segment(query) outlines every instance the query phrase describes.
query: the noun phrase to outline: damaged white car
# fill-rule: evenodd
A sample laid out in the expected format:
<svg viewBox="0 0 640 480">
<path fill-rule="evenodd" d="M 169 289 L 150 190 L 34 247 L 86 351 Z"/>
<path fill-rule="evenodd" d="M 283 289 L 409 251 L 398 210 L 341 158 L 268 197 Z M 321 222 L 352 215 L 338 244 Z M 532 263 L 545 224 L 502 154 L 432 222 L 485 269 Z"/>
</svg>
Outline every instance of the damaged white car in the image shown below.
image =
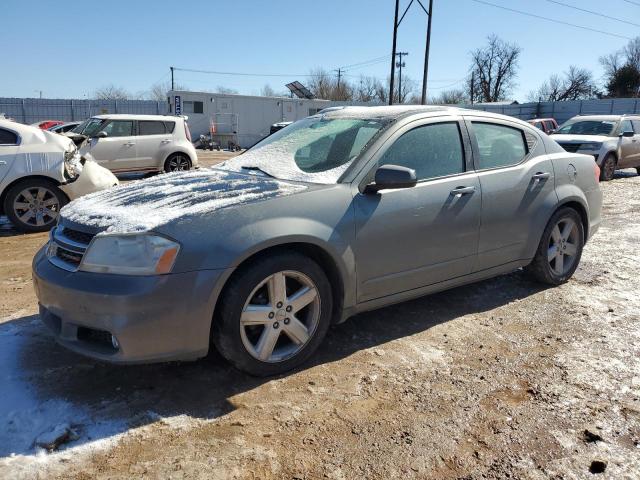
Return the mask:
<svg viewBox="0 0 640 480">
<path fill-rule="evenodd" d="M 70 201 L 85 194 L 105 189 L 118 184 L 118 180 L 113 174 L 90 159 L 81 157 L 71 139 L 38 128 L 0 119 L 0 214 L 5 214 L 18 230 L 25 232 L 38 232 L 48 230 L 55 225 L 60 209 Z"/>
</svg>

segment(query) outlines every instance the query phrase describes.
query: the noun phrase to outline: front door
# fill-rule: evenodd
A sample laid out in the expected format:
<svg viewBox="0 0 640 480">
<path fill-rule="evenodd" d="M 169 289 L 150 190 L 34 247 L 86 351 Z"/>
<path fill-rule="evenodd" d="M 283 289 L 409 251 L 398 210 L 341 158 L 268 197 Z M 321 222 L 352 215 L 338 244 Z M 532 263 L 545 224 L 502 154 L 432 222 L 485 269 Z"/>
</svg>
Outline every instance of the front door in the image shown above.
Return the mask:
<svg viewBox="0 0 640 480">
<path fill-rule="evenodd" d="M 621 155 L 618 164 L 618 168 L 623 168 L 634 167 L 640 164 L 640 130 L 633 128 L 637 126 L 640 127 L 640 121 L 633 122 L 628 119 L 621 121 L 621 124 L 619 134 L 631 131 L 635 133 L 633 137 L 620 136 L 620 147 Z"/>
<path fill-rule="evenodd" d="M 482 190 L 482 213 L 476 271 L 482 270 L 529 258 L 531 246 L 537 247 L 537 243 L 551 213 L 557 204 L 554 181 L 554 168 L 542 146 L 535 143 L 536 136 L 530 133 L 530 143 L 524 130 L 517 124 L 505 121 L 468 117 L 475 152 L 476 166 Z"/>
<path fill-rule="evenodd" d="M 108 136 L 101 138 L 96 137 L 89 140 L 91 141 L 89 152 L 99 164 L 115 172 L 135 169 L 137 153 L 136 146 L 136 139 L 133 120 L 110 120 L 102 129 Z"/>
<path fill-rule="evenodd" d="M 12 167 L 14 161 L 19 148 L 18 144 L 19 142 L 19 137 L 17 133 L 11 130 L 0 128 L 0 183 Z"/>
<path fill-rule="evenodd" d="M 358 279 L 358 301 L 362 302 L 433 284 L 471 273 L 477 248 L 481 203 L 480 183 L 475 172 L 469 169 L 471 152 L 463 138 L 464 127 L 455 116 L 446 119 L 417 121 L 398 129 L 377 155 L 377 165 L 397 165 L 414 168 L 419 183 L 413 188 L 381 191 L 377 194 L 363 194 L 357 191 L 354 198 L 356 229 L 355 253 Z"/>
</svg>

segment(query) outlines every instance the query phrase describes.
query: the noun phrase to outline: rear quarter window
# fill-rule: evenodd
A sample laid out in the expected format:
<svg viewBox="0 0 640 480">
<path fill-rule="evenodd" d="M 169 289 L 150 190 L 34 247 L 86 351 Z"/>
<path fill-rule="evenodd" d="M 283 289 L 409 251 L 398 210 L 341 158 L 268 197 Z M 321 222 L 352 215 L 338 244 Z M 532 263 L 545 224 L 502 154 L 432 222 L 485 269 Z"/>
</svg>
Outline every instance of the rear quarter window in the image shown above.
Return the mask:
<svg viewBox="0 0 640 480">
<path fill-rule="evenodd" d="M 16 133 L 9 130 L 4 129 L 0 128 L 0 145 L 17 145 L 18 141 L 18 136 Z"/>
<path fill-rule="evenodd" d="M 138 124 L 139 135 L 161 135 L 166 133 L 166 129 L 165 122 L 159 121 L 139 121 Z"/>
</svg>

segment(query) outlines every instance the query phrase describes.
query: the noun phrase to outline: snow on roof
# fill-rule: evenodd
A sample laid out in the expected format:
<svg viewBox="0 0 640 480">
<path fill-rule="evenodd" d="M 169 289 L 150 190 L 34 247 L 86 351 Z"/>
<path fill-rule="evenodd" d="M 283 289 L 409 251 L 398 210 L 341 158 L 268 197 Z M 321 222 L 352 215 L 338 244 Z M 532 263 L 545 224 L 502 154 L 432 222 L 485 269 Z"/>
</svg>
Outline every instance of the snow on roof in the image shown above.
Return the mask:
<svg viewBox="0 0 640 480">
<path fill-rule="evenodd" d="M 177 219 L 189 216 L 206 214 L 222 208 L 290 194 L 306 189 L 306 186 L 288 183 L 269 178 L 223 171 L 216 169 L 200 169 L 202 170 L 158 175 L 150 179 L 140 180 L 118 186 L 114 188 L 90 194 L 73 201 L 61 210 L 62 217 L 76 223 L 106 230 L 110 233 L 128 233 L 148 231 Z"/>
</svg>

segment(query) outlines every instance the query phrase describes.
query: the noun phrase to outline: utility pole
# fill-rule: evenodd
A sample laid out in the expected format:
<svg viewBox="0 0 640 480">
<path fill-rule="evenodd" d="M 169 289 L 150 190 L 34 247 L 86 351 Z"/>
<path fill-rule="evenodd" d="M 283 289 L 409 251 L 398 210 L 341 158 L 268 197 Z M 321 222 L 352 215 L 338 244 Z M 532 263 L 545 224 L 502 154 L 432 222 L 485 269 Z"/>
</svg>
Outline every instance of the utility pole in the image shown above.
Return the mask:
<svg viewBox="0 0 640 480">
<path fill-rule="evenodd" d="M 170 67 L 171 75 L 171 90 L 174 90 L 174 67 L 172 66 Z"/>
<path fill-rule="evenodd" d="M 427 100 L 427 86 L 428 68 L 430 49 L 431 27 L 432 22 L 433 0 L 429 0 L 429 11 L 427 12 L 428 18 L 427 31 L 425 53 L 423 80 L 422 91 L 421 104 L 426 106 Z"/>
<path fill-rule="evenodd" d="M 393 96 L 394 82 L 395 68 L 396 54 L 397 36 L 398 22 L 399 4 L 399 0 L 396 0 L 395 5 L 394 27 L 393 31 L 392 52 L 391 61 L 390 84 L 389 89 L 389 105 L 393 105 Z"/>
<path fill-rule="evenodd" d="M 397 55 L 399 59 L 400 60 L 395 63 L 395 66 L 399 69 L 398 90 L 398 103 L 403 103 L 402 92 L 402 68 L 405 67 L 405 63 L 402 59 L 402 57 L 408 55 L 408 52 L 399 52 L 395 54 Z"/>
</svg>

